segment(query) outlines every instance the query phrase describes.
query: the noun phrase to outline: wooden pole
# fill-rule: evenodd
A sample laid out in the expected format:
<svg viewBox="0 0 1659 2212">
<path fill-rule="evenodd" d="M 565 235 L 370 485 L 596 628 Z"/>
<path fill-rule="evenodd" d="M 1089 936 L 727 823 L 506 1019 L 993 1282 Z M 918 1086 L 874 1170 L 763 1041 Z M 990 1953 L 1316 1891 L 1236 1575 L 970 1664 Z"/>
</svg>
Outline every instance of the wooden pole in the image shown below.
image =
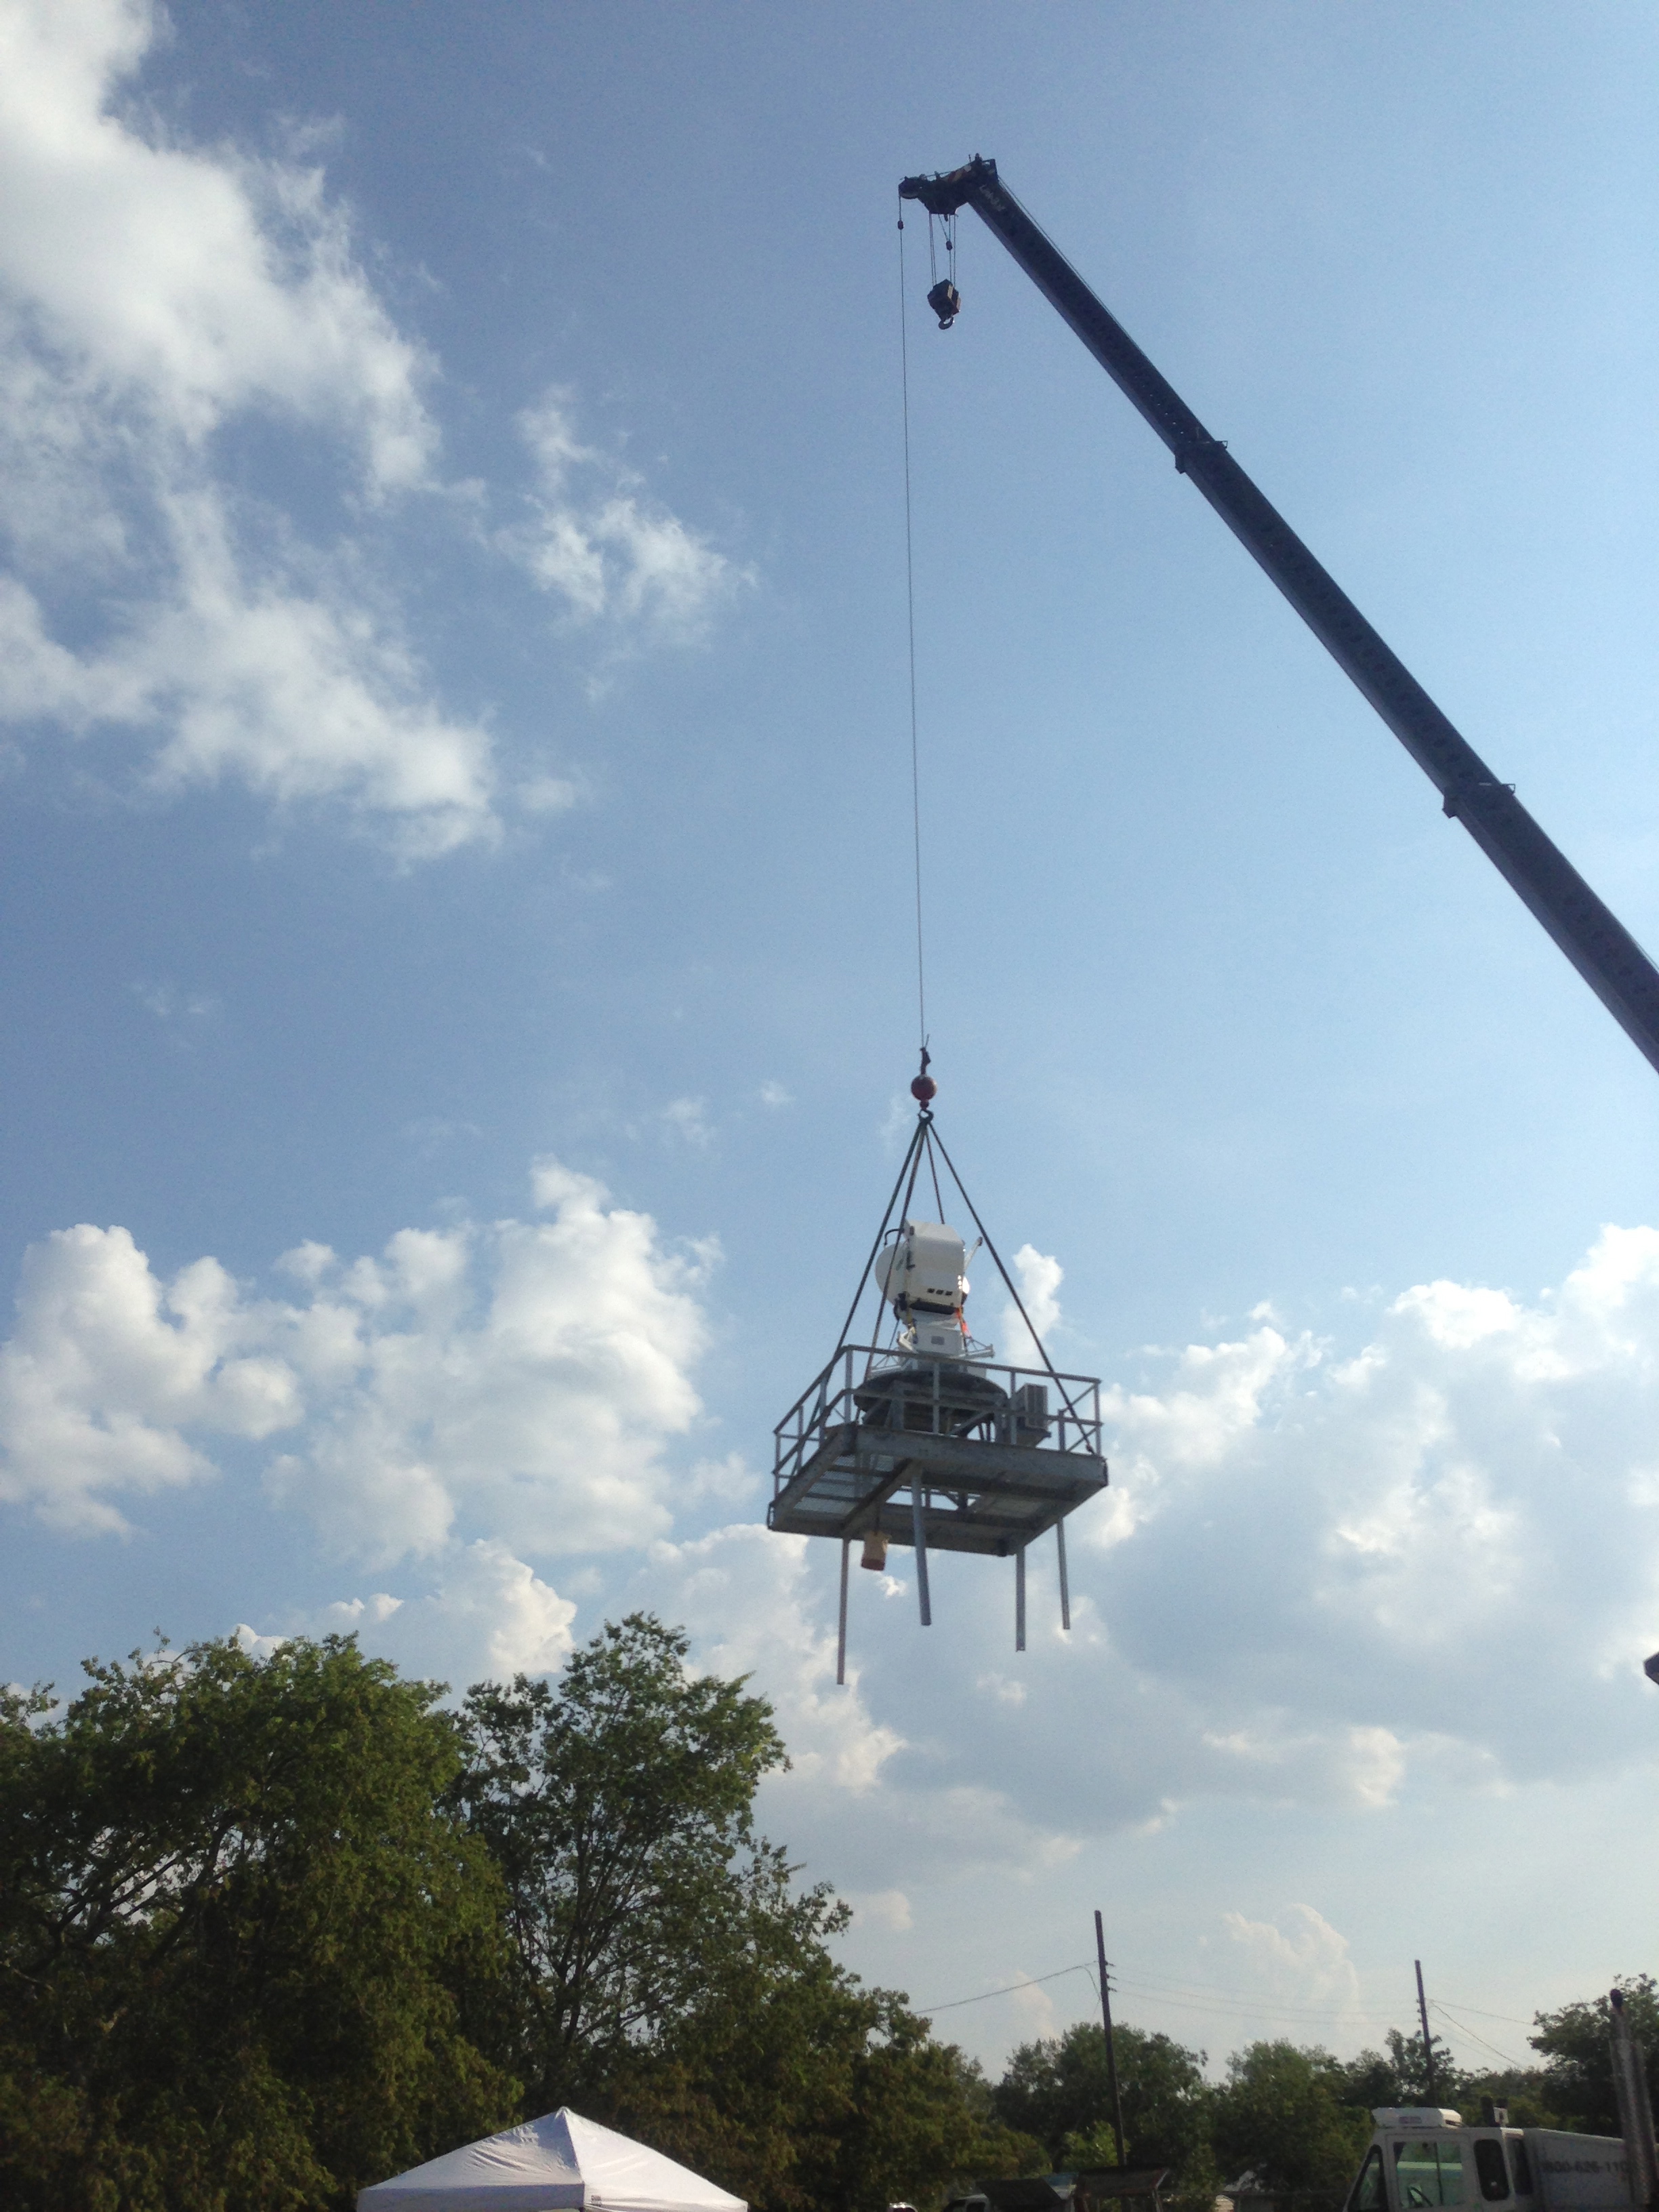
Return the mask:
<svg viewBox="0 0 1659 2212">
<path fill-rule="evenodd" d="M 1103 1924 L 1099 1909 L 1094 1913 L 1103 2025 L 1120 2171 L 1127 2167 L 1127 2148 L 1124 2134 L 1120 2086 L 1115 2061 L 1114 2036 L 1109 2002 L 1109 1978 L 1103 1940 Z"/>
<path fill-rule="evenodd" d="M 1422 1969 L 1420 1960 L 1414 1961 L 1420 2021 L 1425 2049 L 1426 2092 L 1430 2105 L 1437 2105 L 1432 2045 L 1428 2018 Z"/>
</svg>

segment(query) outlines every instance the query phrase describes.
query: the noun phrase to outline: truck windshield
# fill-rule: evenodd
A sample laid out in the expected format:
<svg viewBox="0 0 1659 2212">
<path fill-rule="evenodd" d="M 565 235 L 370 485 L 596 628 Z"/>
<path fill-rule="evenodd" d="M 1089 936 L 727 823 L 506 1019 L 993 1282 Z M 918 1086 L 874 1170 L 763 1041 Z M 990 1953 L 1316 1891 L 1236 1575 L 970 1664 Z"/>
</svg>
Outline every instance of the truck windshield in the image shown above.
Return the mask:
<svg viewBox="0 0 1659 2212">
<path fill-rule="evenodd" d="M 1426 2212 L 1426 2208 L 1462 2205 L 1465 2198 L 1461 2144 L 1454 2141 L 1417 2139 L 1395 2142 L 1394 2148 L 1395 2174 L 1402 2212 Z"/>
<path fill-rule="evenodd" d="M 1347 2212 L 1387 2212 L 1384 2197 L 1382 2154 L 1375 2144 L 1368 2153 L 1348 2202 Z"/>
</svg>

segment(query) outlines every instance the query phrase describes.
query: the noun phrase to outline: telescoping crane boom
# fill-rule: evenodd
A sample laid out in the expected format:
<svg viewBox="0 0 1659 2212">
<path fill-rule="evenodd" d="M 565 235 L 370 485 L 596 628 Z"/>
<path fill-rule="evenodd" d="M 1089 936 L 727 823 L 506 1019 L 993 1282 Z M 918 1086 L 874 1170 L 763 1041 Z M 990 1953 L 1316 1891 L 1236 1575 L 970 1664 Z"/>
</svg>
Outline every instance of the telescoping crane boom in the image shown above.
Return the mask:
<svg viewBox="0 0 1659 2212">
<path fill-rule="evenodd" d="M 899 194 L 943 217 L 970 206 L 1006 248 L 1167 446 L 1178 471 L 1188 477 L 1259 562 L 1441 793 L 1443 811 L 1463 825 L 1656 1069 L 1659 1069 L 1659 970 L 1505 785 L 1497 778 L 1231 456 L 1210 433 L 1000 182 L 994 161 L 977 157 L 956 172 L 903 179 Z M 939 307 L 942 328 L 958 306 L 953 295 Z"/>
</svg>

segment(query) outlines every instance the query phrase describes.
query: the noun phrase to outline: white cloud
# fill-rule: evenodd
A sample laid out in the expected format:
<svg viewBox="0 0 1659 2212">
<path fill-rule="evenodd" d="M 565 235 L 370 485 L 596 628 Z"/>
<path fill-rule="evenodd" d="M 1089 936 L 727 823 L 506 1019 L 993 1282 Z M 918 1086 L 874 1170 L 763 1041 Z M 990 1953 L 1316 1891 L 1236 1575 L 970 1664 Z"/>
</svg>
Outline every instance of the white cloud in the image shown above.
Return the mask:
<svg viewBox="0 0 1659 2212">
<path fill-rule="evenodd" d="M 320 172 L 172 145 L 111 112 L 112 98 L 138 68 L 155 36 L 155 13 L 140 0 L 82 0 L 69 9 L 47 0 L 6 0 L 0 19 L 0 282 L 38 349 L 25 358 L 59 368 L 59 391 L 82 398 L 94 388 L 131 398 L 183 441 L 200 442 L 234 410 L 254 403 L 339 424 L 359 443 L 368 479 L 381 489 L 420 480 L 434 440 L 417 390 L 422 365 L 416 349 L 395 330 L 356 264 L 344 215 L 325 198 Z"/>
<path fill-rule="evenodd" d="M 1146 1376 L 1107 1395 L 1113 1489 L 1072 1523 L 1073 1633 L 1058 1632 L 1052 1542 L 1032 1553 L 1028 1651 L 1014 1656 L 1008 1563 L 937 1556 L 933 1629 L 920 1632 L 904 1579 L 854 1577 L 848 1689 L 834 1684 L 836 1548 L 741 1524 L 677 1541 L 673 1514 L 754 1494 L 742 1454 L 705 1455 L 670 1484 L 667 1447 L 695 1431 L 708 1251 L 672 1252 L 648 1217 L 611 1204 L 600 1186 L 547 1159 L 535 1170 L 536 1217 L 398 1232 L 378 1256 L 344 1261 L 315 1241 L 284 1256 L 285 1295 L 258 1296 L 208 1258 L 161 1278 L 124 1230 L 82 1227 L 45 1239 L 25 1260 L 15 1332 L 0 1352 L 0 1496 L 67 1529 L 118 1529 L 146 1492 L 210 1479 L 225 1443 L 267 1461 L 270 1495 L 309 1516 L 330 1553 L 375 1563 L 332 1618 L 447 1680 L 555 1664 L 573 1628 L 572 1603 L 650 1607 L 691 1629 L 701 1665 L 751 1674 L 775 1704 L 796 1763 L 768 1818 L 860 1893 L 889 1890 L 934 1850 L 1029 1881 L 1067 1862 L 1087 1835 L 1174 1820 L 1203 1798 L 1379 1810 L 1616 1767 L 1644 1743 L 1642 1656 L 1659 1641 L 1659 1231 L 1608 1229 L 1557 1292 L 1530 1300 L 1439 1282 L 1407 1291 L 1345 1355 L 1261 1318 L 1236 1337 L 1147 1357 Z M 1109 1715 L 1084 1760 L 1072 1756 L 1077 1711 Z M 634 1552 L 595 1581 L 580 1562 Z M 1284 1922 L 1285 1942 L 1314 1944 L 1310 1923 Z M 557 1589 L 537 1563 L 562 1560 Z"/>
<path fill-rule="evenodd" d="M 769 1079 L 761 1085 L 760 1102 L 768 1108 L 780 1109 L 793 1103 L 793 1095 L 783 1084 Z"/>
<path fill-rule="evenodd" d="M 1349 1955 L 1349 1942 L 1310 1905 L 1297 1903 L 1287 1908 L 1288 1926 L 1250 1919 L 1233 1911 L 1222 1916 L 1238 1958 L 1245 1968 L 1251 1995 L 1263 1995 L 1297 2008 L 1325 2010 L 1341 2016 L 1359 2012 L 1361 1994 L 1358 1974 Z"/>
<path fill-rule="evenodd" d="M 1058 1632 L 1052 1540 L 1033 1553 L 1028 1652 L 1014 1656 L 1006 1563 L 935 1556 L 933 1629 L 918 1631 L 912 1607 L 870 1605 L 856 1576 L 851 1645 L 870 1722 L 902 1733 L 851 1839 L 816 1811 L 794 1821 L 851 1888 L 879 1890 L 937 1846 L 1022 1881 L 1101 1832 L 1170 1823 L 1204 1800 L 1328 1807 L 1360 1818 L 1617 1767 L 1650 1744 L 1640 1661 L 1659 1641 L 1659 1232 L 1608 1229 L 1557 1292 L 1532 1299 L 1438 1282 L 1398 1297 L 1349 1357 L 1258 1316 L 1240 1335 L 1146 1357 L 1146 1380 L 1105 1394 L 1112 1488 L 1070 1524 L 1073 1634 Z M 801 1607 L 826 1643 L 835 1601 L 834 1547 L 821 1546 Z M 1078 1711 L 1103 1715 L 1084 1760 L 1073 1755 Z M 1284 1921 L 1285 1942 L 1314 1945 L 1317 1931 Z"/>
<path fill-rule="evenodd" d="M 847 1689 L 836 1687 L 835 1632 L 809 1617 L 808 1538 L 775 1535 L 756 1524 L 738 1524 L 687 1543 L 657 1545 L 632 1588 L 637 1601 L 688 1627 L 695 1638 L 699 1664 L 720 1674 L 752 1674 L 757 1687 L 773 1700 L 793 1764 L 790 1796 L 821 1788 L 840 1796 L 872 1792 L 902 1741 L 895 1729 L 873 1723 L 860 1693 L 857 1665 L 849 1662 Z"/>
<path fill-rule="evenodd" d="M 569 392 L 555 387 L 520 417 L 520 428 L 540 477 L 528 523 L 501 533 L 500 541 L 541 587 L 560 597 L 576 620 L 622 622 L 672 641 L 693 642 L 704 634 L 711 617 L 752 579 L 676 517 L 645 497 L 638 477 L 579 440 L 573 425 Z"/>
<path fill-rule="evenodd" d="M 660 1121 L 667 1134 L 698 1150 L 708 1150 L 714 1143 L 714 1131 L 708 1115 L 708 1101 L 700 1097 L 685 1096 L 673 1099 L 661 1111 Z"/>
<path fill-rule="evenodd" d="M 850 1896 L 846 1900 L 852 1907 L 855 1923 L 893 1933 L 907 1932 L 914 1924 L 910 1899 L 902 1889 L 888 1889 Z"/>
<path fill-rule="evenodd" d="M 315 1626 L 356 1635 L 365 1650 L 393 1658 L 405 1673 L 447 1680 L 458 1692 L 484 1677 L 504 1680 L 518 1673 L 543 1674 L 559 1668 L 573 1646 L 570 1626 L 577 1608 L 497 1540 L 480 1539 L 448 1547 L 439 1560 L 437 1578 L 430 1589 L 409 1598 L 397 1598 L 386 1593 L 331 1604 Z"/>
<path fill-rule="evenodd" d="M 1000 1356 L 1017 1366 L 1042 1366 L 1042 1355 L 1031 1330 L 1045 1345 L 1060 1320 L 1059 1290 L 1065 1272 L 1055 1258 L 1041 1254 L 1027 1242 L 1012 1257 L 1021 1302 L 1031 1326 L 1028 1328 L 1012 1297 L 1004 1305 L 998 1346 Z M 1049 1358 L 1055 1357 L 1049 1345 Z"/>
<path fill-rule="evenodd" d="M 547 817 L 574 803 L 576 782 L 544 769 L 503 775 L 489 731 L 442 707 L 391 594 L 369 570 L 361 530 L 325 551 L 306 543 L 291 518 L 232 488 L 222 451 L 226 434 L 255 422 L 304 443 L 304 470 L 337 495 L 346 519 L 385 528 L 397 496 L 437 490 L 438 433 L 427 404 L 436 368 L 393 321 L 360 262 L 349 216 L 316 164 L 183 144 L 131 97 L 160 20 L 144 0 L 0 0 L 0 464 L 9 490 L 1 526 L 10 574 L 0 574 L 0 723 L 74 738 L 98 775 L 160 793 L 233 782 L 282 807 L 329 803 L 415 858 L 499 835 L 498 808 Z M 739 578 L 694 532 L 565 435 L 544 408 L 537 418 L 538 523 L 517 556 L 580 611 L 605 615 L 617 635 L 667 640 L 697 635 Z M 456 547 L 477 554 L 475 512 L 491 495 L 475 486 L 453 506 Z M 597 483 L 590 498 L 567 507 L 562 488 L 575 469 Z"/>
<path fill-rule="evenodd" d="M 243 1304 L 236 1286 L 214 1259 L 198 1260 L 164 1286 L 125 1229 L 82 1226 L 55 1233 L 25 1255 L 20 1286 L 18 1328 L 0 1352 L 0 1499 L 33 1504 L 42 1518 L 59 1528 L 122 1530 L 126 1525 L 110 1493 L 141 1493 L 199 1480 L 213 1470 L 193 1436 L 267 1437 L 298 1420 L 301 1401 L 293 1370 L 268 1350 L 264 1315 Z"/>
<path fill-rule="evenodd" d="M 251 1297 L 209 1258 L 161 1282 L 125 1229 L 58 1231 L 25 1257 L 15 1334 L 0 1352 L 0 1495 L 66 1528 L 115 1529 L 125 1526 L 115 1498 L 208 1478 L 213 1436 L 283 1441 L 265 1479 L 274 1498 L 305 1510 L 335 1552 L 387 1562 L 412 1554 L 453 1559 L 453 1540 L 466 1533 L 541 1555 L 612 1551 L 647 1544 L 670 1527 L 661 1449 L 700 1413 L 690 1376 L 706 1334 L 696 1292 L 709 1256 L 668 1255 L 649 1217 L 609 1205 L 601 1185 L 544 1159 L 534 1172 L 535 1199 L 549 1218 L 398 1231 L 379 1257 L 343 1264 L 316 1242 L 285 1255 L 282 1270 L 307 1293 L 301 1303 Z M 547 1632 L 540 1596 L 519 1581 L 490 1601 L 518 1607 L 514 1648 L 530 1650 Z"/>
<path fill-rule="evenodd" d="M 172 981 L 140 979 L 132 985 L 133 994 L 143 1007 L 162 1022 L 171 1022 L 181 1016 L 190 1019 L 203 1020 L 218 1012 L 218 1001 L 209 994 L 183 993 Z"/>
</svg>

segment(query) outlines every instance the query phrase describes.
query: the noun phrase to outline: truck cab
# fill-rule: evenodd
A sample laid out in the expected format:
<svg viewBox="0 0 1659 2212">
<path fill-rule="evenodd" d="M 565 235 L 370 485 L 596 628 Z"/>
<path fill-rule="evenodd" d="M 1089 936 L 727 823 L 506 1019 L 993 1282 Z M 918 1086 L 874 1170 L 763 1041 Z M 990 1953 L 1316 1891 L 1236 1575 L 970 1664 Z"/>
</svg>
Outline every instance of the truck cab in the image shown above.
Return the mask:
<svg viewBox="0 0 1659 2212">
<path fill-rule="evenodd" d="M 1373 2139 L 1347 2198 L 1346 2212 L 1437 2212 L 1441 2206 L 1510 2208 L 1510 2212 L 1632 2212 L 1624 2144 L 1620 2139 L 1506 2125 L 1500 2114 L 1489 2123 L 1465 2127 L 1459 2112 L 1442 2107 L 1375 2108 Z"/>
</svg>

